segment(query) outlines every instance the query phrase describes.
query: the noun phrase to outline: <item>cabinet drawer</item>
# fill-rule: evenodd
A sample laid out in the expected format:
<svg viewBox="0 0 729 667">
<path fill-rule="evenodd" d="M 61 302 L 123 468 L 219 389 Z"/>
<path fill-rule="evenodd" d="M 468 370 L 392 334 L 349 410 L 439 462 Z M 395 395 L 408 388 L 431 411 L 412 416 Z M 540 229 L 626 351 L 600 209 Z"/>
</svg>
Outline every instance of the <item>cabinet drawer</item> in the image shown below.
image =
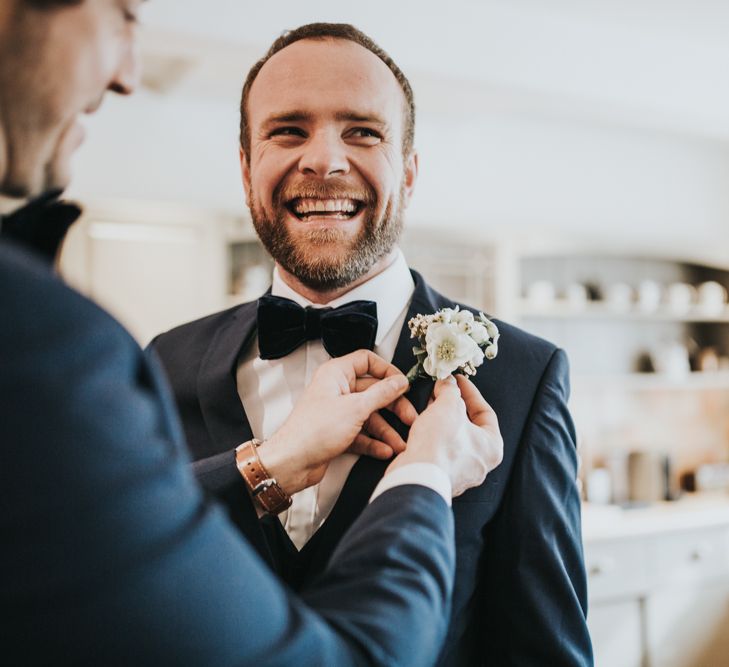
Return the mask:
<svg viewBox="0 0 729 667">
<path fill-rule="evenodd" d="M 706 579 L 729 574 L 729 528 L 717 528 L 685 531 L 678 534 L 665 536 L 651 544 L 652 561 L 655 565 L 655 583 L 659 586 L 687 583 L 697 583 Z"/>
<path fill-rule="evenodd" d="M 592 602 L 620 597 L 641 595 L 647 588 L 647 544 L 643 541 L 615 541 L 603 544 L 586 544 L 585 549 L 585 557 L 589 595 Z"/>
</svg>

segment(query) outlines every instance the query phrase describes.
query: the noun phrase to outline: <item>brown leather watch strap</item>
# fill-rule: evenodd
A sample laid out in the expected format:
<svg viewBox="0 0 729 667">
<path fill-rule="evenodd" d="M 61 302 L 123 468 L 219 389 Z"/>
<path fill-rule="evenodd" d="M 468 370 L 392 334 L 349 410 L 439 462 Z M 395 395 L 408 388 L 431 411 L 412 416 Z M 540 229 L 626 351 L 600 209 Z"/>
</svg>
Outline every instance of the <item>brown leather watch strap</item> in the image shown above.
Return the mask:
<svg viewBox="0 0 729 667">
<path fill-rule="evenodd" d="M 257 448 L 262 442 L 257 439 L 253 439 L 238 446 L 235 451 L 237 468 L 245 481 L 252 498 L 256 501 L 265 512 L 274 515 L 278 514 L 288 508 L 292 502 L 291 498 L 268 472 L 262 464 L 258 455 Z"/>
</svg>

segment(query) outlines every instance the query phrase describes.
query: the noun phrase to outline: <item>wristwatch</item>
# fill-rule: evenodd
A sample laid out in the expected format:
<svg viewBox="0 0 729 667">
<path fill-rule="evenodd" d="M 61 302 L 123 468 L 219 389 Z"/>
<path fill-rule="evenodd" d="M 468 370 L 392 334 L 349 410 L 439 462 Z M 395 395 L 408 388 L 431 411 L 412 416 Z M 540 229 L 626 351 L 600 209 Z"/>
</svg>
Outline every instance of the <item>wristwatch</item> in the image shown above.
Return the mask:
<svg viewBox="0 0 729 667">
<path fill-rule="evenodd" d="M 239 445 L 235 451 L 236 465 L 245 482 L 249 492 L 256 503 L 268 514 L 276 515 L 285 510 L 293 503 L 291 498 L 268 472 L 261 462 L 257 450 L 262 443 L 259 439 L 253 439 Z"/>
</svg>

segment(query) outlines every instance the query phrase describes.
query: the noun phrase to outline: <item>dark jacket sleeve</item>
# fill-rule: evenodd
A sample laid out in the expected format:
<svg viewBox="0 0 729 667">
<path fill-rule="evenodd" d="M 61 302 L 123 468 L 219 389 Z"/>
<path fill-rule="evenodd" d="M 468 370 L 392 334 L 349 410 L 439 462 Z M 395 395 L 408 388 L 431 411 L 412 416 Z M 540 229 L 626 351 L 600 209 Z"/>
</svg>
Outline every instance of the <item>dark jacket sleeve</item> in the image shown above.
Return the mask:
<svg viewBox="0 0 729 667">
<path fill-rule="evenodd" d="M 11 612 L 3 623 L 3 656 L 20 664 L 174 665 L 327 665 L 374 664 L 425 665 L 431 662 L 443 637 L 454 566 L 452 515 L 445 502 L 433 491 L 415 485 L 387 491 L 362 513 L 325 573 L 303 602 L 282 587 L 216 505 L 207 504 L 193 477 L 165 387 L 131 338 L 105 313 L 38 271 L 28 271 L 0 248 L 0 441 L 2 445 L 0 512 L 3 547 L 0 551 L 0 605 Z"/>
<path fill-rule="evenodd" d="M 495 519 L 486 529 L 483 569 L 483 594 L 490 598 L 480 600 L 485 615 L 483 642 L 485 664 L 583 666 L 592 665 L 592 647 L 586 623 L 587 591 L 581 535 L 580 499 L 576 483 L 577 461 L 574 427 L 567 406 L 569 390 L 568 361 L 563 351 L 555 350 L 541 379 L 519 447 L 502 504 Z"/>
</svg>

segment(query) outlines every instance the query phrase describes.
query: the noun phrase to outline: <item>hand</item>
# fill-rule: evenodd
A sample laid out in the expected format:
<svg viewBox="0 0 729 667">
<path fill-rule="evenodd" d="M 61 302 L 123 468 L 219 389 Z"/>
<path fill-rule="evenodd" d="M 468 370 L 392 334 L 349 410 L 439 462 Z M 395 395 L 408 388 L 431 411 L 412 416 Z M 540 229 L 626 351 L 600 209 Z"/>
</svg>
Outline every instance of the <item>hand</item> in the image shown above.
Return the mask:
<svg viewBox="0 0 729 667">
<path fill-rule="evenodd" d="M 370 351 L 360 350 L 348 355 L 330 360 L 318 368 L 306 390 L 281 428 L 258 448 L 258 453 L 264 466 L 289 495 L 321 481 L 330 460 L 347 450 L 384 459 L 404 450 L 406 444 L 377 411 L 383 408 L 391 409 L 406 425 L 412 424 L 417 414 L 410 402 L 401 395 L 408 389 L 407 379 L 399 370 Z"/>
<path fill-rule="evenodd" d="M 489 473 L 501 463 L 503 456 L 503 440 L 500 433 L 497 416 L 474 385 L 464 376 L 460 375 L 435 382 L 433 399 L 425 411 L 416 418 L 410 430 L 406 450 L 397 456 L 388 468 L 388 472 L 408 463 L 421 462 L 434 463 L 446 472 L 450 478 L 454 497 L 460 495 L 468 489 L 480 485 Z"/>
</svg>

